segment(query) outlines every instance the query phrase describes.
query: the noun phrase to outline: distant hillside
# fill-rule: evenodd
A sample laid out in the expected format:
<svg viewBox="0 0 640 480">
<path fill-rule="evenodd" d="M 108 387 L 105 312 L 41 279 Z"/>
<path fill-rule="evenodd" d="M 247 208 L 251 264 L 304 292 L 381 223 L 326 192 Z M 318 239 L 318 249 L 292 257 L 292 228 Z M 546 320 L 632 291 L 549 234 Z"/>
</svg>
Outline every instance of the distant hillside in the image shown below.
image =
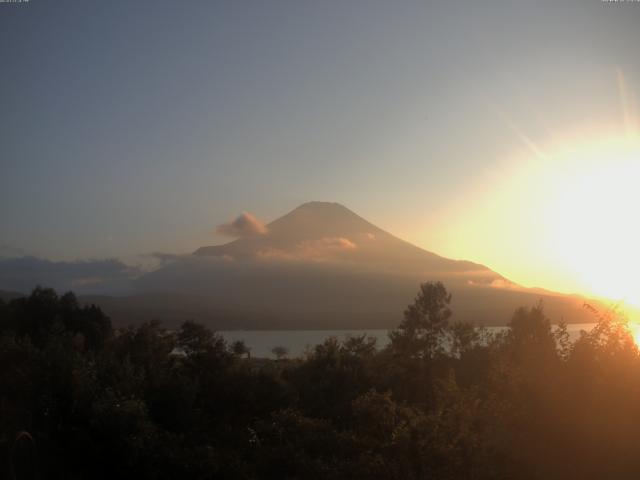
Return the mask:
<svg viewBox="0 0 640 480">
<path fill-rule="evenodd" d="M 18 292 L 10 291 L 0 290 L 0 299 L 6 302 L 7 302 L 14 299 L 19 298 L 24 296 L 24 294 Z"/>
</svg>

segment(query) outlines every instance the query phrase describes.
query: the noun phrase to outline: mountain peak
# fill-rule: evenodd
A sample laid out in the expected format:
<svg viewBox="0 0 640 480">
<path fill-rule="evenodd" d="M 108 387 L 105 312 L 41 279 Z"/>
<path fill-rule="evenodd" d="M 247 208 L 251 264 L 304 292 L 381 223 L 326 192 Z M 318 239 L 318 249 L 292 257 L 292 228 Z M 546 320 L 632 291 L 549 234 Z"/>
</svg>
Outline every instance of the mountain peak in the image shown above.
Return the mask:
<svg viewBox="0 0 640 480">
<path fill-rule="evenodd" d="M 341 204 L 336 202 L 318 201 L 310 201 L 302 204 L 293 210 L 305 209 L 309 209 L 318 210 L 322 209 L 324 210 L 328 209 L 341 210 L 350 210 Z"/>
<path fill-rule="evenodd" d="M 332 202 L 311 201 L 303 204 L 268 225 L 269 231 L 272 237 L 288 237 L 293 240 L 317 239 L 334 236 L 345 236 L 364 233 L 382 233 L 381 230 L 341 204 Z"/>
<path fill-rule="evenodd" d="M 240 238 L 228 244 L 201 248 L 196 251 L 196 255 L 207 255 L 220 256 L 224 254 L 236 258 L 253 257 L 261 251 L 272 250 L 287 251 L 299 249 L 305 242 L 316 241 L 320 242 L 338 239 L 343 239 L 356 244 L 362 239 L 374 236 L 380 240 L 392 237 L 339 203 L 331 202 L 311 201 L 302 204 L 288 213 L 266 225 L 267 234 L 248 238 Z"/>
<path fill-rule="evenodd" d="M 334 216 L 345 215 L 360 218 L 358 215 L 340 203 L 323 201 L 310 201 L 300 205 L 289 213 L 293 214 L 297 212 L 302 212 L 306 214 L 313 215 Z"/>
<path fill-rule="evenodd" d="M 281 217 L 266 225 L 267 234 L 237 239 L 227 244 L 200 248 L 194 254 L 201 256 L 214 256 L 238 259 L 254 259 L 262 256 L 267 252 L 272 254 L 277 251 L 281 257 L 303 258 L 302 253 L 326 247 L 332 252 L 340 250 L 340 259 L 352 265 L 359 264 L 368 268 L 376 268 L 409 271 L 458 271 L 467 269 L 486 269 L 484 267 L 467 262 L 460 262 L 444 258 L 403 241 L 374 225 L 339 203 L 312 201 L 303 204 Z M 343 251 L 335 247 L 339 244 L 349 246 Z"/>
</svg>

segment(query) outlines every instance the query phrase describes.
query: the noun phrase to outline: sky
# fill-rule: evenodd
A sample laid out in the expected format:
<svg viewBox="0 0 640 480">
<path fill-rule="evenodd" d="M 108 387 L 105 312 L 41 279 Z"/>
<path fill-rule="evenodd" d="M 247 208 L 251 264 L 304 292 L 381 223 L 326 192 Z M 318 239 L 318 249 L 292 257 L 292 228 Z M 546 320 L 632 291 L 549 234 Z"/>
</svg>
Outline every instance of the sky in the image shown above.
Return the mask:
<svg viewBox="0 0 640 480">
<path fill-rule="evenodd" d="M 214 228 L 245 210 L 269 222 L 308 200 L 337 201 L 389 232 L 438 254 L 483 263 L 518 283 L 563 291 L 608 290 L 594 285 L 593 272 L 582 271 L 586 259 L 617 253 L 615 262 L 627 265 L 620 278 L 631 279 L 638 261 L 628 241 L 622 249 L 608 243 L 613 230 L 634 241 L 638 233 L 627 225 L 636 195 L 626 182 L 640 160 L 635 149 L 635 92 L 640 92 L 640 2 L 583 1 L 390 2 L 366 1 L 159 1 L 32 0 L 0 4 L 0 107 L 0 255 L 30 255 L 53 260 L 120 258 L 130 262 L 150 252 L 182 253 L 225 241 Z M 591 234 L 582 227 L 590 222 L 607 225 L 576 254 L 575 243 Z M 587 202 L 607 179 L 608 203 Z M 617 174 L 606 167 L 612 158 L 625 166 Z M 608 276 L 607 265 L 598 265 L 597 276 Z"/>
</svg>

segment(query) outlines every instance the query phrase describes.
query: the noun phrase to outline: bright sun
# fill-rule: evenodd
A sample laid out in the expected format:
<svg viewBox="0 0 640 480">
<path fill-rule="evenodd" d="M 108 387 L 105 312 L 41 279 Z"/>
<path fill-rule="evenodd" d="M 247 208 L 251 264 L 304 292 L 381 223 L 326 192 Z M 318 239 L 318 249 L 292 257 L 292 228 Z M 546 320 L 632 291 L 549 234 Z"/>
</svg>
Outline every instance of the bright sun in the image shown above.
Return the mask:
<svg viewBox="0 0 640 480">
<path fill-rule="evenodd" d="M 548 198 L 547 210 L 551 224 L 549 231 L 553 233 L 549 246 L 555 259 L 576 275 L 586 290 L 591 293 L 640 307 L 640 283 L 637 278 L 640 273 L 640 223 L 637 212 L 640 205 L 640 143 L 626 139 L 596 142 L 566 151 L 553 159 L 554 171 L 548 172 L 554 194 Z"/>
<path fill-rule="evenodd" d="M 585 142 L 586 134 L 579 138 L 533 148 L 499 169 L 500 175 L 482 182 L 478 190 L 465 196 L 457 208 L 446 212 L 457 220 L 446 239 L 447 253 L 452 256 L 477 258 L 521 285 L 602 298 L 622 303 L 621 308 L 633 318 L 640 318 L 636 309 L 640 309 L 640 223 L 637 212 L 640 207 L 640 135 L 604 136 Z"/>
<path fill-rule="evenodd" d="M 623 121 L 603 121 L 597 126 L 593 124 L 574 125 L 563 131 L 547 129 L 544 143 L 537 143 L 500 111 L 506 127 L 518 140 L 519 147 L 488 169 L 485 175 L 473 180 L 473 187 L 465 189 L 458 202 L 444 208 L 442 220 L 453 226 L 440 238 L 441 251 L 452 257 L 477 259 L 524 287 L 536 287 L 610 301 L 633 322 L 638 322 L 632 333 L 640 345 L 640 221 L 640 119 L 633 95 L 626 89 L 623 75 L 619 73 L 618 78 Z"/>
</svg>

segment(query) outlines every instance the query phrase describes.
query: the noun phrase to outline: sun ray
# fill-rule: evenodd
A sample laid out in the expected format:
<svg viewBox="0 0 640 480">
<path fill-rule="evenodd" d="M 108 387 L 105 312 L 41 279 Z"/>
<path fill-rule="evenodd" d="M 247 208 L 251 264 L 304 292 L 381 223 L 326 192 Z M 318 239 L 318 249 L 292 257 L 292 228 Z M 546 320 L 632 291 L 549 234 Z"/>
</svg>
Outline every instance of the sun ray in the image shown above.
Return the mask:
<svg viewBox="0 0 640 480">
<path fill-rule="evenodd" d="M 635 277 L 640 273 L 640 255 L 636 247 L 640 244 L 640 227 L 634 219 L 635 208 L 640 204 L 640 189 L 636 186 L 640 175 L 640 128 L 636 99 L 622 72 L 617 71 L 610 85 L 618 90 L 620 105 L 616 118 L 621 120 L 601 124 L 596 130 L 593 125 L 570 125 L 563 131 L 547 132 L 544 142 L 535 140 L 498 105 L 483 95 L 483 100 L 526 149 L 525 153 L 517 152 L 520 160 L 510 162 L 513 168 L 509 175 L 499 177 L 484 190 L 486 201 L 473 207 L 473 215 L 488 233 L 482 244 L 504 269 L 518 261 L 518 254 L 509 251 L 509 245 L 493 246 L 496 232 L 522 230 L 522 242 L 528 242 L 527 235 L 539 235 L 529 248 L 529 255 L 535 256 L 540 264 L 552 264 L 553 272 L 547 273 L 528 267 L 527 276 L 518 280 L 530 286 L 549 284 L 568 293 L 577 292 L 602 299 L 621 300 L 625 303 L 624 309 L 636 320 L 640 306 L 640 287 Z"/>
<path fill-rule="evenodd" d="M 523 130 L 508 116 L 506 112 L 502 109 L 494 102 L 485 97 L 485 100 L 493 111 L 494 111 L 505 125 L 528 150 L 533 153 L 536 158 L 540 160 L 547 160 L 548 156 L 529 136 L 525 134 Z"/>
<path fill-rule="evenodd" d="M 637 138 L 640 133 L 637 104 L 634 93 L 628 88 L 625 77 L 622 71 L 618 69 L 616 74 L 621 107 L 623 117 L 624 125 L 628 139 L 632 139 Z"/>
</svg>

